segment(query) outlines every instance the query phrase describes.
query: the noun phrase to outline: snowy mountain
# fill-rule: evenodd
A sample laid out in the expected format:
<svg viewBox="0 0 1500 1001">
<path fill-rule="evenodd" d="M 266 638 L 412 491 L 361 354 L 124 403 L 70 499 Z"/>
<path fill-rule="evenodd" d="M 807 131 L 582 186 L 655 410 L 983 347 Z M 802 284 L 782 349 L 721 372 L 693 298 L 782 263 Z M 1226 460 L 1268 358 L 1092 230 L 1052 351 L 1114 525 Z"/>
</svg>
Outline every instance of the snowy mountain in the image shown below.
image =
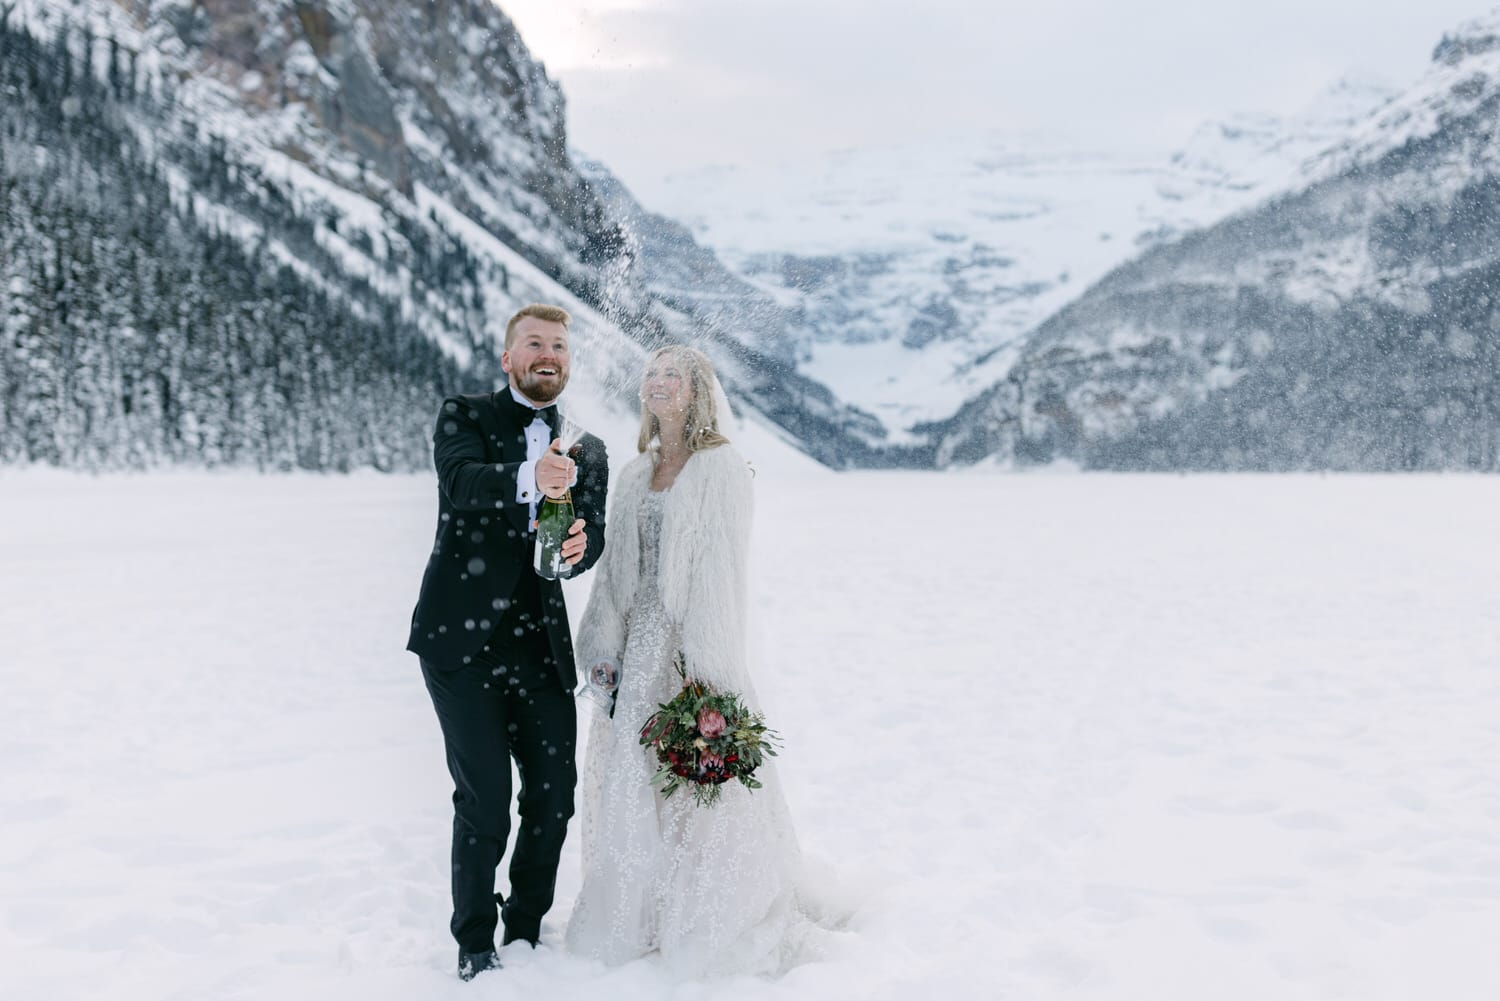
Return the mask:
<svg viewBox="0 0 1500 1001">
<path fill-rule="evenodd" d="M 692 324 L 700 342 L 762 413 L 794 436 L 798 446 L 831 467 L 909 465 L 926 465 L 930 460 L 928 450 L 893 446 L 880 422 L 855 406 L 839 401 L 825 385 L 797 371 L 790 333 L 796 322 L 796 314 L 727 268 L 712 252 L 698 243 L 679 222 L 646 211 L 624 186 L 600 164 L 583 161 L 583 171 L 632 240 L 632 271 L 663 309 L 675 312 L 683 324 Z"/>
<path fill-rule="evenodd" d="M 639 201 L 603 168 L 569 152 L 563 95 L 489 0 L 446 0 L 414 7 L 371 0 L 16 0 L 0 10 L 0 461 L 129 468 L 177 462 L 319 469 L 423 467 L 434 399 L 497 385 L 501 324 L 524 301 L 556 301 L 574 312 L 578 366 L 568 401 L 578 418 L 621 441 L 634 421 L 633 383 L 645 350 L 666 340 L 697 342 L 716 358 L 735 403 L 774 440 L 836 467 L 1050 462 L 1157 468 L 1493 468 L 1494 354 L 1488 287 L 1493 251 L 1496 30 L 1481 21 L 1442 41 L 1426 79 L 1393 99 L 1380 87 L 1341 85 L 1290 122 L 1245 115 L 1200 129 L 1176 155 L 1094 153 L 1048 137 L 991 136 L 840 154 L 811 165 L 708 171 L 673 177 Z"/>
<path fill-rule="evenodd" d="M 830 387 L 837 397 L 874 414 L 893 443 L 922 448 L 927 440 L 918 426 L 945 418 L 1008 372 L 1030 331 L 1114 267 L 1148 248 L 1246 207 L 1287 183 L 1307 159 L 1348 135 L 1354 123 L 1391 95 L 1382 87 L 1344 82 L 1290 120 L 1244 115 L 1203 126 L 1174 155 L 1127 155 L 1083 149 L 1052 136 L 993 134 L 932 143 L 848 151 L 814 162 L 704 170 L 670 175 L 643 196 L 653 209 L 678 219 L 767 300 L 763 312 L 785 322 L 785 349 L 800 372 Z"/>
<path fill-rule="evenodd" d="M 1427 74 L 1302 170 L 1296 187 L 1259 206 L 1152 250 L 1116 269 L 1030 335 L 1003 379 L 934 431 L 939 437 L 939 461 L 1037 462 L 1063 458 L 1096 467 L 1196 469 L 1500 469 L 1500 281 L 1500 16 L 1491 15 L 1441 40 Z"/>
<path fill-rule="evenodd" d="M 22 0 L 4 5 L 4 99 L 0 160 L 5 221 L 0 280 L 0 459 L 100 466 L 199 461 L 278 468 L 410 467 L 423 465 L 434 402 L 445 392 L 487 389 L 501 381 L 497 362 L 504 320 L 525 301 L 555 301 L 574 312 L 578 362 L 568 402 L 586 423 L 633 423 L 633 384 L 645 349 L 664 340 L 700 340 L 701 318 L 653 295 L 640 279 L 631 235 L 615 220 L 568 154 L 564 99 L 502 12 L 487 0 L 453 0 L 415 5 L 359 0 Z M 755 387 L 776 382 L 777 362 L 713 339 L 732 398 L 756 413 Z M 811 451 L 843 452 L 840 407 L 821 401 L 815 420 L 798 410 L 800 396 L 781 394 L 771 408 L 784 425 L 819 429 Z"/>
</svg>

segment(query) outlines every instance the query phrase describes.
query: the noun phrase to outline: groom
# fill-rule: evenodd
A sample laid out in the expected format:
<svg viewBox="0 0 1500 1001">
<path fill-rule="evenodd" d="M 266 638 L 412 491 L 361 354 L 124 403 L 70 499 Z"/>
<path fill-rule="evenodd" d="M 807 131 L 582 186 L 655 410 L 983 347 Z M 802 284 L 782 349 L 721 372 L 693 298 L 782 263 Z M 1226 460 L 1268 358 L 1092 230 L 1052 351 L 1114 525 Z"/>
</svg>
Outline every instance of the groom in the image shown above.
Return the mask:
<svg viewBox="0 0 1500 1001">
<path fill-rule="evenodd" d="M 494 936 L 501 918 L 505 927 L 501 945 L 523 939 L 535 947 L 542 918 L 552 903 L 559 856 L 573 809 L 576 727 L 572 642 L 560 585 L 532 571 L 533 523 L 540 496 L 561 497 L 570 487 L 577 517 L 562 552 L 576 575 L 594 564 L 603 548 L 607 463 L 603 442 L 588 434 L 567 455 L 561 454 L 555 401 L 569 379 L 569 313 L 555 306 L 530 304 L 507 323 L 502 363 L 509 385 L 492 394 L 450 397 L 441 406 L 433 438 L 439 489 L 439 514 L 436 537 L 413 616 L 408 649 L 417 654 L 440 724 L 453 783 L 452 932 L 459 945 L 459 974 L 464 980 L 498 965 Z M 495 893 L 496 872 L 509 835 L 512 758 L 521 777 L 517 808 L 520 820 L 509 871 L 509 899 Z"/>
</svg>

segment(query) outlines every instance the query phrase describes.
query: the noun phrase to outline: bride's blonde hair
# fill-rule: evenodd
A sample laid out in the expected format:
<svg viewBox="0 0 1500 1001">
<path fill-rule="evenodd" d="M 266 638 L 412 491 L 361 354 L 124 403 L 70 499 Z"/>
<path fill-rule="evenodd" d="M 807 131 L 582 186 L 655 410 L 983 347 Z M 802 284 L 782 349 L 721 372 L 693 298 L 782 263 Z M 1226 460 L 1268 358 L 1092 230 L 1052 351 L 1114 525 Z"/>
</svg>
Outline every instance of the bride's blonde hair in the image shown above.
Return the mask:
<svg viewBox="0 0 1500 1001">
<path fill-rule="evenodd" d="M 669 345 L 659 349 L 652 354 L 650 362 L 655 363 L 665 359 L 673 361 L 689 381 L 690 397 L 684 430 L 687 448 L 690 453 L 718 447 L 728 443 L 728 439 L 719 431 L 717 402 L 711 389 L 714 374 L 711 362 L 701 351 L 684 345 Z M 652 441 L 659 439 L 660 427 L 658 420 L 650 411 L 644 398 L 641 402 L 641 423 L 638 441 L 638 452 L 646 452 Z"/>
</svg>

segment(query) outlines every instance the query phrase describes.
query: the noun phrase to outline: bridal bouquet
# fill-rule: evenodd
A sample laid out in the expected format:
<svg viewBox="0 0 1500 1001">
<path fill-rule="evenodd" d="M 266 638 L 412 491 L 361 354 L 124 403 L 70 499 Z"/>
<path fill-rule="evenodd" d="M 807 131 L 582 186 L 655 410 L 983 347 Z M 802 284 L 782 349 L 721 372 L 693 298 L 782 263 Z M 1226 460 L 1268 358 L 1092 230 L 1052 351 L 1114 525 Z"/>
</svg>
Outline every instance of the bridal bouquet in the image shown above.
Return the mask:
<svg viewBox="0 0 1500 1001">
<path fill-rule="evenodd" d="M 717 801 L 722 783 L 736 778 L 750 790 L 762 787 L 753 774 L 767 756 L 775 756 L 776 733 L 768 729 L 762 715 L 748 711 L 737 693 L 718 693 L 698 682 L 688 680 L 680 654 L 676 668 L 684 680 L 684 687 L 673 699 L 660 705 L 641 730 L 640 743 L 653 748 L 661 765 L 653 780 L 668 798 L 681 787 L 691 787 L 696 804 L 708 807 Z"/>
</svg>

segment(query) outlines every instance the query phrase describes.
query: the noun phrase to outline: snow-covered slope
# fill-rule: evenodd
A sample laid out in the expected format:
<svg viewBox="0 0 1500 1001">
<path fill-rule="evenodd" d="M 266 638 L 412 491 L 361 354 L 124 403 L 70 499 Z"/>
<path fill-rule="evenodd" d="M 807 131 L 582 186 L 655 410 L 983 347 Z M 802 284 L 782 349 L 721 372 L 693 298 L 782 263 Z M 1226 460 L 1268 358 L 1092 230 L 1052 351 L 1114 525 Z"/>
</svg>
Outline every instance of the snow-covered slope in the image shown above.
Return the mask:
<svg viewBox="0 0 1500 1001">
<path fill-rule="evenodd" d="M 1500 271 L 1500 14 L 1467 24 L 1437 46 L 1430 72 L 1300 173 L 1300 184 L 1266 203 L 1151 251 L 1119 268 L 1036 330 L 1003 379 L 942 427 L 940 459 L 1036 461 L 1065 457 L 1094 465 L 1140 468 L 1500 468 L 1500 316 L 1494 297 Z"/>
<path fill-rule="evenodd" d="M 698 305 L 657 295 L 642 279 L 634 240 L 576 166 L 567 147 L 564 99 L 501 10 L 488 0 L 448 0 L 413 5 L 382 0 L 20 0 L 4 7 L 7 26 L 45 75 L 14 78 L 12 99 L 50 120 L 6 125 L 14 139 L 0 153 L 0 175 L 24 179 L 0 259 L 0 417 L 26 434 L 0 437 L 0 459 L 109 466 L 178 461 L 310 467 L 420 464 L 437 391 L 488 389 L 501 379 L 497 362 L 504 322 L 524 302 L 553 301 L 572 311 L 578 360 L 570 401 L 584 416 L 634 413 L 633 386 L 645 351 L 664 340 L 702 342 L 721 361 L 729 394 L 753 418 L 764 415 L 807 450 L 839 457 L 846 423 L 820 386 L 781 391 L 783 361 L 714 336 Z M 186 249 L 172 274 L 186 284 L 133 297 L 137 270 L 160 266 L 141 229 L 158 228 Z M 101 204 L 90 177 L 115 190 L 169 187 L 171 219 L 146 219 L 129 204 Z M 179 325 L 160 320 L 189 303 L 224 342 L 200 360 Z M 114 369 L 176 370 L 170 389 L 142 399 Z M 337 394 L 298 384 L 309 364 L 302 357 L 332 359 Z M 346 342 L 388 337 L 389 363 L 367 371 Z M 329 307 L 298 316 L 297 355 L 288 357 L 283 303 L 315 300 Z M 325 412 L 350 413 L 356 399 L 381 416 L 378 424 L 329 425 Z M 108 364 L 76 371 L 65 344 L 108 357 Z M 286 440 L 274 446 L 233 432 L 248 422 Z M 224 266 L 243 273 L 235 290 L 221 289 L 213 271 Z M 400 338 L 424 338 L 443 352 L 440 363 Z M 340 341 L 329 315 L 347 317 L 358 335 Z M 383 464 L 368 442 L 402 438 Z M 84 216 L 83 239 L 59 239 L 74 216 Z M 61 428 L 56 415 L 85 410 L 88 417 Z M 88 161 L 59 179 L 58 160 Z M 183 412 L 183 394 L 204 401 Z M 126 429 L 101 442 L 102 428 Z M 817 449 L 799 436 L 815 429 Z"/>
<path fill-rule="evenodd" d="M 841 154 L 811 165 L 704 172 L 668 179 L 637 202 L 601 165 L 578 166 L 568 149 L 562 94 L 488 0 L 449 0 L 415 7 L 378 0 L 20 0 L 4 9 L 6 46 L 0 160 L 7 225 L 0 233 L 0 460 L 122 467 L 177 461 L 313 468 L 421 466 L 434 395 L 495 385 L 500 324 L 522 302 L 555 300 L 575 312 L 579 360 L 571 402 L 587 420 L 631 423 L 633 382 L 645 350 L 665 340 L 698 342 L 714 355 L 740 408 L 830 466 L 1073 459 L 1114 466 L 1492 466 L 1494 446 L 1474 436 L 1493 400 L 1488 284 L 1494 232 L 1495 27 L 1478 21 L 1441 43 L 1429 77 L 1388 104 L 1380 87 L 1339 86 L 1290 123 L 1246 115 L 1203 128 L 1174 156 L 1126 156 L 1085 150 L 1050 137 L 989 136 Z"/>
<path fill-rule="evenodd" d="M 175 461 L 341 468 L 366 462 L 362 437 L 402 438 L 393 465 L 421 465 L 439 393 L 493 387 L 504 320 L 523 302 L 556 302 L 574 312 L 580 356 L 571 401 L 585 420 L 632 408 L 621 401 L 643 354 L 627 323 L 649 310 L 649 299 L 624 281 L 605 289 L 624 239 L 567 160 L 561 97 L 499 10 L 483 0 L 426 5 L 270 0 L 202 3 L 20 2 L 6 16 L 33 67 L 41 83 L 12 96 L 38 116 L 58 116 L 6 150 L 5 173 L 23 182 L 0 273 L 6 318 L 24 318 L 0 342 L 14 392 L 4 394 L 11 426 L 58 426 L 57 414 L 89 408 L 90 419 L 49 435 L 46 450 L 24 443 L 18 458 L 67 464 L 131 465 Z M 363 347 L 364 356 L 399 356 L 366 372 L 326 316 L 346 317 L 364 339 L 427 338 L 447 359 L 437 384 L 407 348 Z M 166 230 L 176 246 L 232 244 L 216 254 L 186 254 L 190 285 L 142 288 L 134 273 L 159 271 L 169 249 L 153 245 L 154 230 Z M 308 330 L 290 330 L 272 304 L 290 299 L 329 302 Z M 288 438 L 289 459 L 228 431 L 248 422 Z M 134 211 L 129 191 L 169 191 L 166 220 Z M 133 393 L 128 372 L 172 377 L 169 392 Z M 319 359 L 333 359 L 335 386 L 300 388 Z M 374 401 L 379 423 L 360 430 L 349 403 Z M 118 357 L 114 366 L 68 366 L 66 352 Z M 134 439 L 101 448 L 98 429 L 128 425 Z M 235 291 L 226 290 L 222 267 L 252 270 Z M 91 237 L 85 249 L 64 236 L 71 218 Z M 103 200 L 86 186 L 90 174 L 105 183 Z M 57 171 L 61 158 L 81 158 L 80 168 Z M 220 341 L 202 358 L 192 353 L 203 341 Z M 188 302 L 206 315 L 177 317 Z"/>
<path fill-rule="evenodd" d="M 767 168 L 725 168 L 673 174 L 641 194 L 650 209 L 680 220 L 738 274 L 755 285 L 785 314 L 787 347 L 801 372 L 829 386 L 839 398 L 873 413 L 897 443 L 921 440 L 907 433 L 919 422 L 941 419 L 1005 373 L 1018 357 L 1024 335 L 1114 267 L 1140 251 L 1252 204 L 1286 183 L 1307 159 L 1346 135 L 1352 124 L 1390 95 L 1383 87 L 1346 82 L 1328 91 L 1292 120 L 1246 115 L 1203 126 L 1172 156 L 1126 156 L 1082 148 L 1050 136 L 979 135 L 950 141 L 853 150 L 822 159 Z"/>
<path fill-rule="evenodd" d="M 802 450 L 835 468 L 872 465 L 924 465 L 927 459 L 926 451 L 893 447 L 884 426 L 856 406 L 836 398 L 827 387 L 797 370 L 788 333 L 796 319 L 795 314 L 731 271 L 675 221 L 646 211 L 603 165 L 585 161 L 583 171 L 631 239 L 631 276 L 650 292 L 657 305 L 656 315 L 686 333 L 713 357 L 727 384 L 732 385 Z"/>
</svg>

